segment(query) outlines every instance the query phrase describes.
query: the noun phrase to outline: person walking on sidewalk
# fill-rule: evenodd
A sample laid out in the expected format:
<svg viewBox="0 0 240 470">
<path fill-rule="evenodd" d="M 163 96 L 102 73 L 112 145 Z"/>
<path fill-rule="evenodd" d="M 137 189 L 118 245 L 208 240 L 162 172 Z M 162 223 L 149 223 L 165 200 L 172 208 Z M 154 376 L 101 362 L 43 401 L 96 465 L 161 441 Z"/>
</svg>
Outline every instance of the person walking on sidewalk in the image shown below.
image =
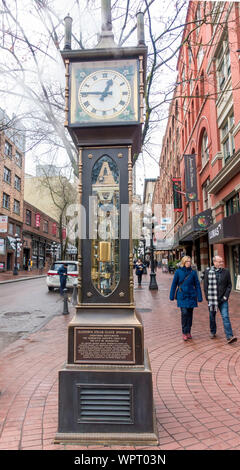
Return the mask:
<svg viewBox="0 0 240 470">
<path fill-rule="evenodd" d="M 228 301 L 232 287 L 230 274 L 228 269 L 223 268 L 223 259 L 219 256 L 215 256 L 213 259 L 213 266 L 205 270 L 203 279 L 204 283 L 204 290 L 209 310 L 210 332 L 210 336 L 212 339 L 216 337 L 216 315 L 218 308 L 222 317 L 224 329 L 228 344 L 237 340 L 233 333 L 229 315 Z"/>
<path fill-rule="evenodd" d="M 141 286 L 143 271 L 144 266 L 141 259 L 139 258 L 136 263 L 135 268 L 136 274 L 138 278 L 138 284 L 139 288 Z"/>
<path fill-rule="evenodd" d="M 192 340 L 191 331 L 193 316 L 193 309 L 198 306 L 198 302 L 202 302 L 202 294 L 200 284 L 198 278 L 197 272 L 191 268 L 191 258 L 188 256 L 184 256 L 181 261 L 178 268 L 175 272 L 170 291 L 170 300 L 172 301 L 177 300 L 177 305 L 181 310 L 181 321 L 183 338 L 184 342 L 191 338 Z"/>
<path fill-rule="evenodd" d="M 67 276 L 67 264 L 64 264 L 60 266 L 58 270 L 58 273 L 60 277 L 60 295 L 62 295 L 63 297 L 64 290 L 66 286 Z"/>
</svg>

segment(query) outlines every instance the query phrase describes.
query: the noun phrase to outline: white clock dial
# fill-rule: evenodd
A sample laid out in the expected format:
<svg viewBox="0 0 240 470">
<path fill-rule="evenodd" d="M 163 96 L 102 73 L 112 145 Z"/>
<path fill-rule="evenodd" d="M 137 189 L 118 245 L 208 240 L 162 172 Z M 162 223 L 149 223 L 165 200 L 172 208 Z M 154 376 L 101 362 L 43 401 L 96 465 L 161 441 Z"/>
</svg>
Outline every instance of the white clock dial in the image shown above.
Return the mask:
<svg viewBox="0 0 240 470">
<path fill-rule="evenodd" d="M 128 81 L 125 76 L 118 72 L 113 70 L 109 70 L 99 70 L 92 73 L 85 78 L 80 85 L 78 95 L 78 100 L 83 111 L 95 119 L 111 119 L 117 116 L 123 112 L 129 104 L 131 96 L 131 89 Z"/>
</svg>

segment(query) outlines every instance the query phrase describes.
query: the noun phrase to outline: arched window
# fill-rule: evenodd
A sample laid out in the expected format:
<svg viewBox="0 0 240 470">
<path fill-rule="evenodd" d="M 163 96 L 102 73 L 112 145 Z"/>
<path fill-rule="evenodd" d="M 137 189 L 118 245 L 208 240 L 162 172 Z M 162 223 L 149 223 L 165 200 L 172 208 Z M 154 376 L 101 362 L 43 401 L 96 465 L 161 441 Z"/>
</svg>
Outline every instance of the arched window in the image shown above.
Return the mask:
<svg viewBox="0 0 240 470">
<path fill-rule="evenodd" d="M 209 149 L 208 136 L 206 130 L 204 130 L 202 138 L 201 148 L 201 152 L 202 166 L 209 160 Z"/>
</svg>

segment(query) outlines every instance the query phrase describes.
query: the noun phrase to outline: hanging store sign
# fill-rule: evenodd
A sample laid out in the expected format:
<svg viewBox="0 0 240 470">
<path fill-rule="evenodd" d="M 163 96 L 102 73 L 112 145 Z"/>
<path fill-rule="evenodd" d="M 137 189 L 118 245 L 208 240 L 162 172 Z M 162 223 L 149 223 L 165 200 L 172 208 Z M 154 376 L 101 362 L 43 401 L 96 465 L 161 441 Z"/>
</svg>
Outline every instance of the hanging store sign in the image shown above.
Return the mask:
<svg viewBox="0 0 240 470">
<path fill-rule="evenodd" d="M 8 216 L 0 215 L 0 233 L 7 233 L 8 229 Z"/>
<path fill-rule="evenodd" d="M 176 178 L 172 178 L 173 190 L 173 195 L 174 211 L 177 212 L 182 212 L 182 205 L 181 186 L 181 178 L 179 177 L 174 177 Z"/>
<path fill-rule="evenodd" d="M 36 227 L 40 227 L 41 217 L 39 213 L 36 213 L 35 216 L 35 225 Z"/>
<path fill-rule="evenodd" d="M 196 155 L 194 154 L 184 154 L 185 174 L 185 184 L 186 196 L 186 200 L 191 202 L 198 201 L 197 186 L 197 181 L 196 160 Z"/>
</svg>

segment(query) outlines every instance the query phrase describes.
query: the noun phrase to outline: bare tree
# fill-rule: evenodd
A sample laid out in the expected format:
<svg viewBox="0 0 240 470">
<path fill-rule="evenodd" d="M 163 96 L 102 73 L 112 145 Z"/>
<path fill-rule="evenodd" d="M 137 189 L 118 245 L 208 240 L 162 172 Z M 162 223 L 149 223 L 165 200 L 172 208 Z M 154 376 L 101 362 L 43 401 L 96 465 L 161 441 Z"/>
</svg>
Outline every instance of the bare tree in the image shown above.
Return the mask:
<svg viewBox="0 0 240 470">
<path fill-rule="evenodd" d="M 48 145 L 51 150 L 64 149 L 69 162 L 77 175 L 77 157 L 75 148 L 64 127 L 64 69 L 60 53 L 63 47 L 64 25 L 64 18 L 69 10 L 73 18 L 73 48 L 78 49 L 95 47 L 97 43 L 97 34 L 100 30 L 101 13 L 99 1 L 93 0 L 62 2 L 46 0 L 21 0 L 2 0 L 0 31 L 1 36 L 0 73 L 0 97 L 13 98 L 17 106 L 16 114 L 20 115 L 27 132 L 28 149 L 39 155 L 43 144 Z M 136 45 L 136 13 L 140 10 L 144 12 L 146 42 L 148 46 L 148 60 L 145 96 L 145 119 L 142 137 L 143 152 L 147 159 L 149 155 L 155 154 L 163 126 L 168 114 L 169 104 L 173 98 L 177 75 L 176 68 L 178 53 L 182 45 L 183 31 L 190 26 L 189 33 L 183 38 L 189 49 L 199 46 L 194 38 L 194 31 L 204 23 L 214 23 L 212 9 L 206 6 L 201 18 L 197 18 L 193 24 L 187 24 L 185 19 L 189 2 L 185 0 L 123 0 L 112 0 L 112 16 L 115 41 L 119 46 Z M 221 27 L 225 27 L 225 19 Z"/>
</svg>

